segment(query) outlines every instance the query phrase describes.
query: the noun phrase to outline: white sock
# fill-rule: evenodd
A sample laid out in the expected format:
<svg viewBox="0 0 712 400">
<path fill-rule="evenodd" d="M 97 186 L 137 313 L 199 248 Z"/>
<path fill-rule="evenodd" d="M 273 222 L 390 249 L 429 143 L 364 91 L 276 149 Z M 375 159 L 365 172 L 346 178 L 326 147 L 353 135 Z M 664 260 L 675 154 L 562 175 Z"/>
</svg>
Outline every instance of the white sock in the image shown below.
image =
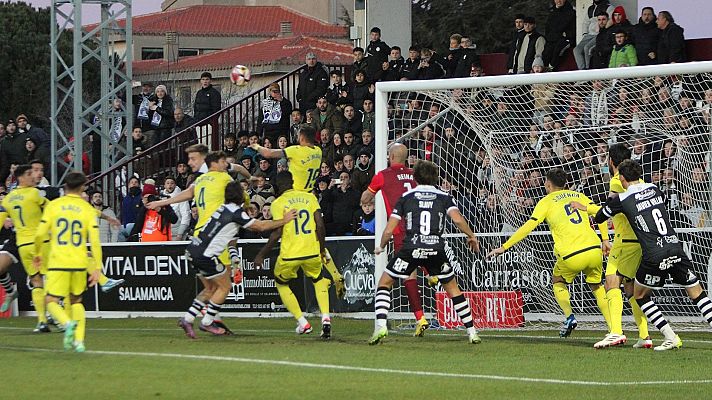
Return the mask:
<svg viewBox="0 0 712 400">
<path fill-rule="evenodd" d="M 327 322 L 331 323 L 330 322 L 330 315 L 328 314 L 323 314 L 321 319 L 322 321 L 322 323 Z"/>
<path fill-rule="evenodd" d="M 387 326 L 387 320 L 385 319 L 376 319 L 375 324 L 376 328 L 383 328 Z"/>
<path fill-rule="evenodd" d="M 309 323 L 308 322 L 304 316 L 302 316 L 298 319 L 298 323 L 300 327 L 304 327 L 305 326 Z"/>
<path fill-rule="evenodd" d="M 675 332 L 672 329 L 669 325 L 666 325 L 660 329 L 660 331 L 664 336 L 666 340 L 669 340 L 674 341 L 676 336 Z"/>
<path fill-rule="evenodd" d="M 471 328 L 467 328 L 467 331 L 468 335 L 475 333 L 476 334 L 477 332 L 475 328 L 473 327 L 469 327 Z"/>
</svg>

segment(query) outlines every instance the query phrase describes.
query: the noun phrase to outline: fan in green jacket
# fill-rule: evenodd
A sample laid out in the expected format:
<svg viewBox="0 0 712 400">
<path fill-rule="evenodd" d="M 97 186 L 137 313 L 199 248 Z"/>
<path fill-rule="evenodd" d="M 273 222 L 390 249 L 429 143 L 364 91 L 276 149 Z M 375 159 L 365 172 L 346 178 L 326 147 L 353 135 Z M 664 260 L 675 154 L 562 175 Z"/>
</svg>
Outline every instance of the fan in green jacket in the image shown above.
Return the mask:
<svg viewBox="0 0 712 400">
<path fill-rule="evenodd" d="M 627 42 L 627 33 L 623 31 L 620 31 L 615 34 L 615 41 L 616 43 L 613 49 L 610 57 L 609 68 L 617 67 L 636 66 L 638 63 L 635 46 Z"/>
</svg>

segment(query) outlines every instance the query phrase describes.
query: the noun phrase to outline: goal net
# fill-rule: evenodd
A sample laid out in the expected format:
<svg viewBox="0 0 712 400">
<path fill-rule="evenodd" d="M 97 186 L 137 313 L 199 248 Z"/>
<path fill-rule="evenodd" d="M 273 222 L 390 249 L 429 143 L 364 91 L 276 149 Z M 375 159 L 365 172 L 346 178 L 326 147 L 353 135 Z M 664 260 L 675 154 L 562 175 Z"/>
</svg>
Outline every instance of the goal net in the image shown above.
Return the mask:
<svg viewBox="0 0 712 400">
<path fill-rule="evenodd" d="M 376 171 L 387 167 L 387 145 L 397 142 L 407 145 L 412 163 L 421 158 L 433 161 L 440 167 L 441 189 L 452 194 L 462 212 L 480 238 L 481 254 L 472 254 L 452 223 L 447 228 L 449 246 L 456 260 L 457 279 L 471 301 L 478 328 L 556 328 L 564 318 L 552 294 L 553 242 L 545 223 L 523 241 L 495 260 L 484 260 L 486 252 L 501 245 L 515 229 L 528 220 L 535 204 L 545 195 L 544 174 L 556 166 L 567 171 L 569 188 L 583 193 L 599 204 L 607 197 L 611 175 L 607 161 L 608 146 L 625 142 L 644 169 L 644 180 L 657 184 L 667 196 L 667 205 L 675 227 L 694 265 L 694 271 L 707 288 L 712 246 L 712 140 L 712 62 L 660 66 L 444 80 L 379 83 L 376 88 L 377 115 Z M 653 298 L 678 329 L 694 329 L 706 326 L 682 288 L 668 283 Z M 569 287 L 574 312 L 582 328 L 603 329 L 606 325 L 581 275 Z M 429 287 L 421 275 L 422 299 L 427 317 L 443 327 L 454 327 L 460 324 L 440 286 Z M 401 327 L 415 323 L 403 289 L 393 291 L 394 314 Z M 377 210 L 377 239 L 385 226 L 385 211 Z M 624 321 L 628 329 L 634 328 L 628 304 L 625 300 Z M 376 272 L 379 277 L 389 258 L 377 257 Z"/>
</svg>

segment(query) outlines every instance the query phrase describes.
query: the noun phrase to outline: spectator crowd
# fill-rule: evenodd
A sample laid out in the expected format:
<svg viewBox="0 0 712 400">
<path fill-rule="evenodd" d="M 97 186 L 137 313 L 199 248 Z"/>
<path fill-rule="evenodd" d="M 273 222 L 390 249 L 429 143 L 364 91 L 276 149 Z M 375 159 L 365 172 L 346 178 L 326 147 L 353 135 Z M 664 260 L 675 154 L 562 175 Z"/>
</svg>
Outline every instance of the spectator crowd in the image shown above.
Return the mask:
<svg viewBox="0 0 712 400">
<path fill-rule="evenodd" d="M 686 77 L 659 78 L 532 85 L 517 87 L 449 91 L 446 97 L 402 92 L 392 94 L 388 104 L 389 139 L 405 143 L 410 149 L 409 164 L 420 158 L 435 161 L 441 168 L 441 189 L 453 194 L 477 231 L 498 231 L 519 223 L 545 193 L 543 176 L 550 167 L 562 166 L 570 176 L 570 187 L 599 202 L 605 198 L 609 176 L 607 149 L 612 143 L 627 143 L 646 170 L 646 179 L 661 186 L 676 220 L 685 226 L 705 226 L 710 202 L 710 146 L 712 91 L 703 82 Z M 272 183 L 277 172 L 290 168 L 286 159 L 274 161 L 262 157 L 249 146 L 256 142 L 269 149 L 282 149 L 297 143 L 297 133 L 304 124 L 314 127 L 323 158 L 314 191 L 320 202 L 329 235 L 369 235 L 374 233 L 374 203 L 360 204 L 360 198 L 374 174 L 375 82 L 403 80 L 475 77 L 484 75 L 476 46 L 470 37 L 452 33 L 447 54 L 438 54 L 433 49 L 409 46 L 407 55 L 382 40 L 380 28 L 372 28 L 367 48 L 354 47 L 352 68 L 329 70 L 312 52 L 306 55 L 306 65 L 299 77 L 295 105 L 283 95 L 279 83 L 270 84 L 266 98 L 259 103 L 257 130 L 230 132 L 220 139 L 229 162 L 242 164 L 255 178 L 241 181 L 251 198 L 250 216 L 261 219 L 272 219 L 270 207 L 276 196 Z M 568 50 L 572 48 L 579 69 L 645 65 L 686 61 L 683 31 L 668 12 L 644 7 L 637 24 L 631 24 L 623 6 L 613 6 L 606 0 L 595 0 L 588 9 L 583 38 L 576 44 L 576 14 L 569 0 L 555 0 L 542 33 L 538 31 L 534 17 L 516 14 L 506 66 L 510 74 L 556 72 Z M 131 176 L 124 167 L 115 179 L 120 202 L 117 207 L 122 227 L 118 230 L 102 224 L 102 240 L 185 240 L 196 222 L 196 209 L 186 202 L 157 210 L 147 210 L 144 204 L 152 199 L 175 196 L 190 185 L 195 175 L 183 159 L 159 176 L 145 176 L 137 169 Z M 126 132 L 126 121 L 118 117 L 111 121 L 112 140 L 122 145 L 130 134 L 136 155 L 182 131 L 181 144 L 210 134 L 216 125 L 209 118 L 221 109 L 221 93 L 212 86 L 212 75 L 206 71 L 201 77 L 201 88 L 195 95 L 192 116 L 174 102 L 166 87 L 145 82 L 133 99 L 133 132 Z M 11 172 L 18 165 L 35 159 L 49 167 L 49 137 L 44 131 L 29 124 L 24 114 L 0 127 L 0 179 L 4 184 L 0 196 L 17 185 Z M 98 209 L 107 210 L 101 191 L 91 190 L 87 199 Z M 119 110 L 124 103 L 118 98 L 112 105 Z"/>
</svg>

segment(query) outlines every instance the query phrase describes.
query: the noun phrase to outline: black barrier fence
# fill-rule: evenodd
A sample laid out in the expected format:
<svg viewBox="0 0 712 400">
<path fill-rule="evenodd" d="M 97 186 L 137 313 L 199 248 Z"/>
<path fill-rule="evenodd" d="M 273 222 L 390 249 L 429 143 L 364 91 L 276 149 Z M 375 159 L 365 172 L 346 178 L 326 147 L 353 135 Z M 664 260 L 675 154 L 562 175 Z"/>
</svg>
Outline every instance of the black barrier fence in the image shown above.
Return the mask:
<svg viewBox="0 0 712 400">
<path fill-rule="evenodd" d="M 103 272 L 109 278 L 126 280 L 123 285 L 106 293 L 97 288 L 91 289 L 85 294 L 84 301 L 88 311 L 152 314 L 184 312 L 202 287 L 184 253 L 188 242 L 166 242 L 156 244 L 140 243 L 103 245 Z M 373 237 L 351 237 L 327 241 L 327 247 L 336 265 L 345 277 L 347 292 L 343 300 L 337 299 L 332 288 L 331 303 L 333 312 L 354 312 L 373 311 L 373 294 L 375 290 L 373 244 Z M 234 283 L 223 308 L 224 313 L 262 313 L 266 314 L 286 312 L 277 292 L 272 272 L 278 255 L 278 248 L 272 249 L 261 270 L 254 267 L 253 259 L 267 240 L 250 240 L 238 244 L 244 272 L 243 282 L 238 285 Z M 310 312 L 318 310 L 311 281 L 300 274 L 291 286 L 303 309 Z M 33 311 L 30 292 L 23 269 L 12 268 L 13 280 L 20 283 L 19 312 Z"/>
</svg>

